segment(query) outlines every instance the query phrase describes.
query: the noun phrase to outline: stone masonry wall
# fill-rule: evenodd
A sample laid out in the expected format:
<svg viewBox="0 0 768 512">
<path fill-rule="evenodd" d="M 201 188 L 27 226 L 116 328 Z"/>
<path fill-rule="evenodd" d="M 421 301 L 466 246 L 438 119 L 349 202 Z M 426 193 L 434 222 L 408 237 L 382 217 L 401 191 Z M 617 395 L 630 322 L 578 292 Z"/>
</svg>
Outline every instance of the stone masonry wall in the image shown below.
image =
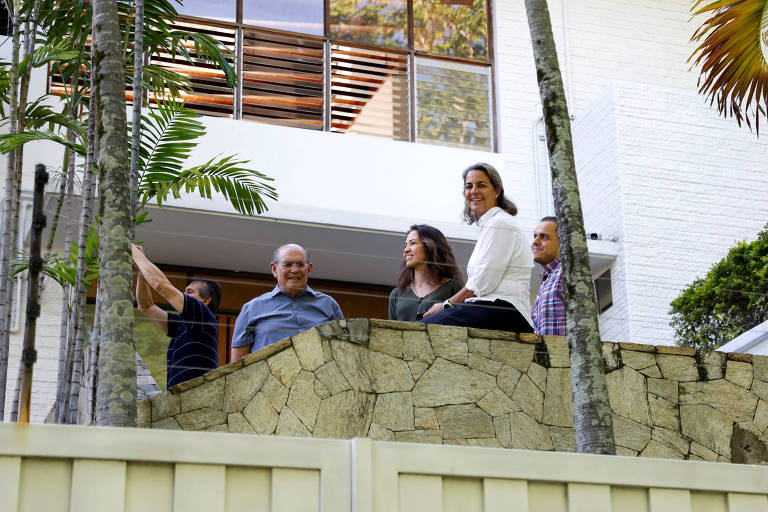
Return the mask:
<svg viewBox="0 0 768 512">
<path fill-rule="evenodd" d="M 329 322 L 278 343 L 180 385 L 139 404 L 139 427 L 333 438 L 368 437 L 379 440 L 564 451 L 574 451 L 569 354 L 564 338 L 378 320 L 358 319 Z M 689 349 L 621 343 L 602 344 L 618 454 L 711 461 L 768 462 L 764 433 L 768 424 L 768 357 L 713 352 L 699 353 Z"/>
</svg>

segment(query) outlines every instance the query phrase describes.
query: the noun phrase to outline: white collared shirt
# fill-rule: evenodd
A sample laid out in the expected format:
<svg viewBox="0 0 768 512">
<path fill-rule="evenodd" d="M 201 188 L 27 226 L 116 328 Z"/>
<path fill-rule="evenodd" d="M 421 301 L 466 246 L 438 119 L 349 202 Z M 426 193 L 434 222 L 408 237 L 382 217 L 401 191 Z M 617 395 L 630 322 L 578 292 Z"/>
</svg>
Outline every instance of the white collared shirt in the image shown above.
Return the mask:
<svg viewBox="0 0 768 512">
<path fill-rule="evenodd" d="M 518 227 L 513 216 L 498 207 L 493 207 L 483 214 L 478 221 L 481 232 L 468 263 L 468 279 L 465 287 L 474 292 L 477 297 L 468 299 L 466 302 L 503 300 L 512 304 L 532 326 L 530 299 L 530 278 L 533 265 L 533 257 L 528 245 L 526 237 Z"/>
</svg>

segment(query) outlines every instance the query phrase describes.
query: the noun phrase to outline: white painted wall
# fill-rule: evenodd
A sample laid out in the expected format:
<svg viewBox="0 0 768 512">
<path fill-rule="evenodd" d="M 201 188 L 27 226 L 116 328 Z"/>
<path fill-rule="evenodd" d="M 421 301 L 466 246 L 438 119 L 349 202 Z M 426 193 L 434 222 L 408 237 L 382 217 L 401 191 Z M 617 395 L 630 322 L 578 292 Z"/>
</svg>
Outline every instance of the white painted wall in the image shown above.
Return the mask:
<svg viewBox="0 0 768 512">
<path fill-rule="evenodd" d="M 708 271 L 712 264 L 724 257 L 736 240 L 753 239 L 768 221 L 768 181 L 764 175 L 768 164 L 768 141 L 758 139 L 745 128 L 739 129 L 732 120 L 723 119 L 705 105 L 695 91 L 666 88 L 634 83 L 617 82 L 606 94 L 602 95 L 575 125 L 576 152 L 582 184 L 587 229 L 618 237 L 621 249 L 613 269 L 614 307 L 601 316 L 601 333 L 604 339 L 653 344 L 674 344 L 673 332 L 668 323 L 669 304 L 687 284 Z"/>
<path fill-rule="evenodd" d="M 607 240 L 616 239 L 620 241 L 624 239 L 621 202 L 621 184 L 619 178 L 619 158 L 616 127 L 616 110 L 613 86 L 605 91 L 585 113 L 577 119 L 573 126 L 574 146 L 581 196 L 584 209 L 584 220 L 587 233 L 599 233 Z M 613 306 L 599 316 L 601 338 L 607 341 L 622 341 L 631 339 L 629 329 L 630 299 L 626 288 L 624 247 L 623 243 L 618 243 L 619 253 L 611 271 Z"/>
</svg>

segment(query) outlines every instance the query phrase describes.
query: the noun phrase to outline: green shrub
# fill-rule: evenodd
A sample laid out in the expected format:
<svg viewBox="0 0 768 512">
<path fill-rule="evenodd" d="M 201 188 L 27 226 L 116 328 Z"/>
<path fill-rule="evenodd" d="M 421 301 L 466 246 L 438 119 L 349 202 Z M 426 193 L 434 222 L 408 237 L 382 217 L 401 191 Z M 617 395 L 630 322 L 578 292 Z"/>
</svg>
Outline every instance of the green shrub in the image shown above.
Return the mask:
<svg viewBox="0 0 768 512">
<path fill-rule="evenodd" d="M 715 264 L 703 279 L 699 278 L 686 288 L 679 297 L 672 301 L 670 313 L 672 317 L 670 324 L 675 330 L 676 341 L 678 345 L 711 351 L 768 319 L 768 223 L 753 243 L 740 242 L 730 250 L 727 256 Z"/>
</svg>

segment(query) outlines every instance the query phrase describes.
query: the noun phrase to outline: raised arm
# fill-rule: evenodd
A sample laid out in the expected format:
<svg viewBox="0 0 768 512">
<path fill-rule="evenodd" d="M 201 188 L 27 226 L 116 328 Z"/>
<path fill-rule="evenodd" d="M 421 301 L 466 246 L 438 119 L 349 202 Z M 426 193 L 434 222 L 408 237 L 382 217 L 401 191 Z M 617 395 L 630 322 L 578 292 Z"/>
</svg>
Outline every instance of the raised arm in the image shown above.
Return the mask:
<svg viewBox="0 0 768 512">
<path fill-rule="evenodd" d="M 182 313 L 184 305 L 184 294 L 172 285 L 164 273 L 153 264 L 146 256 L 142 248 L 132 243 L 132 255 L 134 263 L 148 285 L 167 301 L 177 312 Z"/>
<path fill-rule="evenodd" d="M 137 278 L 136 291 L 136 297 L 138 305 L 138 309 L 154 323 L 159 328 L 166 334 L 168 333 L 168 323 L 167 325 L 168 314 L 153 302 L 151 289 L 141 273 L 139 273 Z"/>
</svg>

